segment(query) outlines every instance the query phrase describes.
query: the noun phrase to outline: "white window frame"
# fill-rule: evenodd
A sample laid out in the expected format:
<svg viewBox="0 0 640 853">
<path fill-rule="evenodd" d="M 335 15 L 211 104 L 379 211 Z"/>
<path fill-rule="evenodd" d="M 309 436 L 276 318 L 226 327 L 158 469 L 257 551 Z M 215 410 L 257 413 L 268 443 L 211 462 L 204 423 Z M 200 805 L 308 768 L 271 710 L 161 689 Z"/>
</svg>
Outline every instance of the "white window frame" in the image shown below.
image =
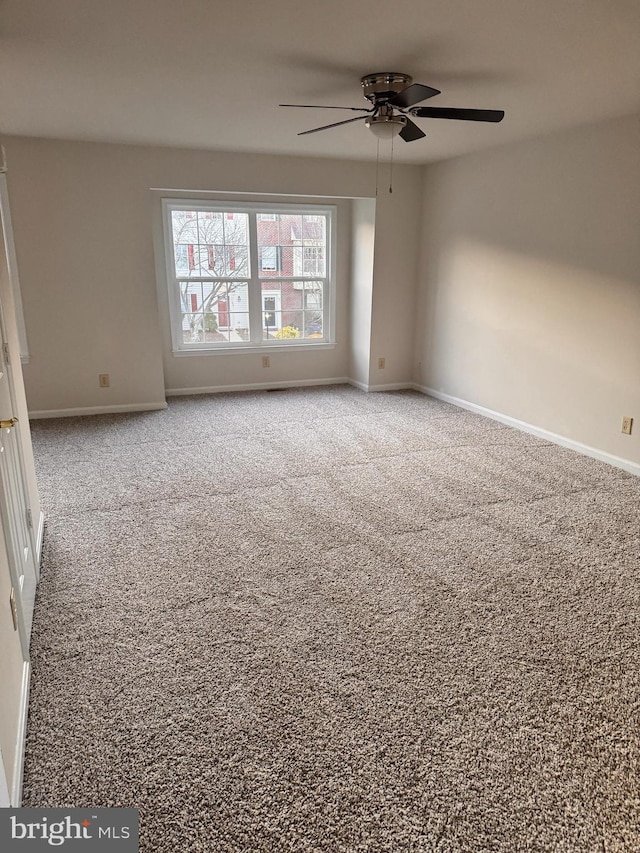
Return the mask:
<svg viewBox="0 0 640 853">
<path fill-rule="evenodd" d="M 202 355 L 270 349 L 315 349 L 335 346 L 336 264 L 336 226 L 337 208 L 331 205 L 246 203 L 215 200 L 205 201 L 191 199 L 163 198 L 162 206 L 164 247 L 173 355 Z M 202 276 L 177 276 L 174 263 L 172 219 L 171 214 L 174 210 L 248 214 L 249 229 L 248 272 L 247 277 Z M 325 265 L 325 276 L 299 275 L 294 276 L 274 275 L 270 270 L 267 278 L 261 275 L 260 255 L 257 243 L 257 214 L 324 215 L 326 224 Z M 184 342 L 179 282 L 188 280 L 194 282 L 231 281 L 247 284 L 251 330 L 250 340 L 229 342 Z M 277 285 L 286 282 L 318 281 L 319 280 L 322 284 L 322 322 L 323 334 L 321 338 L 311 338 L 263 340 L 262 306 L 262 283 Z"/>
</svg>

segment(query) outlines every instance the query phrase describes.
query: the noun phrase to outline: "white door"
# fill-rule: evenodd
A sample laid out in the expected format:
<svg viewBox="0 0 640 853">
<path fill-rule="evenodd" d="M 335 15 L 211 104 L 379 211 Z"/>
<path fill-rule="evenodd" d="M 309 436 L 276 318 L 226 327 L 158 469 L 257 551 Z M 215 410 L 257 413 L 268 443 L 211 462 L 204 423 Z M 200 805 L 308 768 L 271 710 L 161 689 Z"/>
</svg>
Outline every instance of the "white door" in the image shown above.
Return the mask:
<svg viewBox="0 0 640 853">
<path fill-rule="evenodd" d="M 0 807 L 19 807 L 22 776 L 22 753 L 26 723 L 26 697 L 28 693 L 29 665 L 22 641 L 15 585 L 9 567 L 8 556 L 2 528 L 0 524 L 0 736 Z"/>
<path fill-rule="evenodd" d="M 12 242 L 4 176 L 0 172 L 0 214 L 2 227 L 0 233 L 0 807 L 20 806 L 29 685 L 29 643 L 38 570 L 37 556 L 42 528 L 42 520 L 33 465 L 28 416 L 20 359 L 21 345 L 15 307 L 20 304 L 15 253 Z M 38 533 L 36 538 L 30 511 L 30 500 L 36 513 Z M 22 342 L 26 356 L 26 338 L 23 334 Z"/>
<path fill-rule="evenodd" d="M 26 490 L 21 461 L 18 430 L 23 426 L 16 421 L 3 341 L 0 341 L 0 514 L 15 593 L 16 602 L 20 619 L 22 638 L 26 651 L 29 645 L 37 578 L 35 553 L 32 532 L 32 521 L 26 495 Z"/>
</svg>

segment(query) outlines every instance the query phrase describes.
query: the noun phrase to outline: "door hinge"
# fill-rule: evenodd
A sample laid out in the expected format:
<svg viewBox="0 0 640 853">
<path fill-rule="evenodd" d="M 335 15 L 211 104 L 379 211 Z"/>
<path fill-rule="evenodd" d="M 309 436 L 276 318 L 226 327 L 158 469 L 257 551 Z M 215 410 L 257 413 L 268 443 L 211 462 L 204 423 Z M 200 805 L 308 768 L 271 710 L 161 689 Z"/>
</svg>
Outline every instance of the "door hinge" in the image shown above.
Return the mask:
<svg viewBox="0 0 640 853">
<path fill-rule="evenodd" d="M 32 512 L 30 508 L 27 508 L 26 512 L 27 524 L 29 528 L 33 528 L 33 521 Z"/>
<path fill-rule="evenodd" d="M 15 591 L 12 586 L 10 597 L 10 605 L 13 623 L 14 630 L 18 630 L 18 617 L 17 606 L 15 596 Z"/>
<path fill-rule="evenodd" d="M 3 345 L 3 349 L 6 363 L 10 365 L 9 345 L 6 341 Z"/>
</svg>

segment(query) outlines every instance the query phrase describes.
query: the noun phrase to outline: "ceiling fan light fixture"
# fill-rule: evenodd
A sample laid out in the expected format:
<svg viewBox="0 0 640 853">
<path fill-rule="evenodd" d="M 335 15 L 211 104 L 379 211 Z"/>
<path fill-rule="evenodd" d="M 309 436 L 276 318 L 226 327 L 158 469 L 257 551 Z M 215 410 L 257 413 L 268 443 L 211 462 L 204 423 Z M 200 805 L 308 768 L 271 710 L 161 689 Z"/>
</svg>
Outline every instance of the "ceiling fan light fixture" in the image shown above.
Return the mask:
<svg viewBox="0 0 640 853">
<path fill-rule="evenodd" d="M 366 127 L 370 129 L 375 136 L 379 139 L 392 139 L 400 133 L 406 125 L 407 121 L 406 117 L 402 115 L 390 115 L 382 114 L 368 118 L 365 122 Z"/>
</svg>

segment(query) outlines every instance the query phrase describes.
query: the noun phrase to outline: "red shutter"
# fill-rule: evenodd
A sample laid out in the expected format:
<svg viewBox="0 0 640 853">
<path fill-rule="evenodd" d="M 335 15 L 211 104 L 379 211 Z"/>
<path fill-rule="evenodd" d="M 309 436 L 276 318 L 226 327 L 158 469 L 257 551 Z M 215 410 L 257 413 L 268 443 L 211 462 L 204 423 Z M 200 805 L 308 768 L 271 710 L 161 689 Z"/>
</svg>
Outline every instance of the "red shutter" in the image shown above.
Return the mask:
<svg viewBox="0 0 640 853">
<path fill-rule="evenodd" d="M 198 308 L 198 304 L 197 295 L 193 293 L 191 295 L 190 293 L 191 301 L 191 308 L 192 312 L 197 312 Z"/>
<path fill-rule="evenodd" d="M 194 246 L 192 245 L 187 245 L 188 261 L 188 266 L 190 270 L 195 269 L 195 265 Z"/>
<path fill-rule="evenodd" d="M 215 266 L 215 253 L 213 245 L 207 245 L 208 263 L 208 270 L 214 270 Z"/>
<path fill-rule="evenodd" d="M 228 327 L 229 323 L 229 319 L 228 302 L 226 299 L 219 299 L 218 302 L 218 323 L 220 327 Z"/>
<path fill-rule="evenodd" d="M 229 270 L 234 271 L 236 268 L 236 264 L 235 251 L 234 246 L 228 246 L 228 254 Z"/>
</svg>

